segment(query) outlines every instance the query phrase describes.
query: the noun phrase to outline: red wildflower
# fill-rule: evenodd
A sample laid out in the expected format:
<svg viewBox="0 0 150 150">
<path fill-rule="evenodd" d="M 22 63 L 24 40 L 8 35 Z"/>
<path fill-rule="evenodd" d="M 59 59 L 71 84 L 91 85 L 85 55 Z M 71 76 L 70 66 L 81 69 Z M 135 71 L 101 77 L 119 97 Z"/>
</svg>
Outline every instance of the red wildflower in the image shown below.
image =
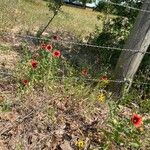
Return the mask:
<svg viewBox="0 0 150 150">
<path fill-rule="evenodd" d="M 51 51 L 52 49 L 52 45 L 48 44 L 46 47 L 46 50 Z"/>
<path fill-rule="evenodd" d="M 107 76 L 103 76 L 99 79 L 103 81 L 103 83 L 107 84 L 111 81 L 109 81 Z"/>
<path fill-rule="evenodd" d="M 82 71 L 82 75 L 87 76 L 88 72 L 88 70 L 87 69 L 83 69 Z"/>
<path fill-rule="evenodd" d="M 42 49 L 46 49 L 46 47 L 47 45 L 43 43 L 41 46 Z"/>
<path fill-rule="evenodd" d="M 60 38 L 56 35 L 54 35 L 53 38 L 54 40 L 58 40 Z"/>
<path fill-rule="evenodd" d="M 35 60 L 32 60 L 31 63 L 33 69 L 36 69 L 38 64 L 39 63 Z"/>
<path fill-rule="evenodd" d="M 25 79 L 23 80 L 22 81 L 22 82 L 24 86 L 28 84 L 30 82 L 26 79 Z"/>
<path fill-rule="evenodd" d="M 53 53 L 53 56 L 58 58 L 62 55 L 61 54 L 59 50 L 55 50 Z"/>
<path fill-rule="evenodd" d="M 135 125 L 134 126 L 138 128 L 139 127 L 142 125 L 142 117 L 137 114 L 133 114 L 131 118 L 131 122 Z"/>
<path fill-rule="evenodd" d="M 103 81 L 108 80 L 107 76 L 103 76 L 102 75 L 101 80 L 105 80 Z"/>
</svg>

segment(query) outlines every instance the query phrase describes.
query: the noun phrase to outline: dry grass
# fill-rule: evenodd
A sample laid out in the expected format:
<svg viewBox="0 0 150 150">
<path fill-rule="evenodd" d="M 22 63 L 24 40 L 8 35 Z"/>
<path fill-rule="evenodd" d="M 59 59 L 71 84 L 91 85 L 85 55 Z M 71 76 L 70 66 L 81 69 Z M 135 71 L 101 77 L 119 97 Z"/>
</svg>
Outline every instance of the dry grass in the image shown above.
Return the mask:
<svg viewBox="0 0 150 150">
<path fill-rule="evenodd" d="M 47 23 L 48 19 L 52 16 L 52 12 L 49 12 L 48 8 L 46 5 L 46 3 L 40 0 L 36 2 L 32 2 L 23 0 L 19 1 L 13 0 L 0 0 L 0 8 L 1 14 L 0 18 L 2 18 L 0 22 L 0 30 L 13 30 L 14 32 L 23 31 L 30 30 L 28 31 L 38 30 L 38 28 Z M 72 7 L 67 6 L 63 6 L 62 8 L 62 12 L 55 18 L 53 22 L 49 28 L 50 31 L 55 31 L 59 30 L 66 31 L 66 30 L 76 34 L 77 35 L 86 35 L 94 31 L 95 30 L 95 26 L 96 24 L 100 24 L 100 26 L 102 22 L 98 21 L 97 18 L 98 12 L 95 12 L 90 9 L 83 9 Z"/>
<path fill-rule="evenodd" d="M 111 102 L 111 98 L 109 96 L 109 92 L 106 96 L 108 97 L 105 103 L 100 103 L 97 98 L 101 88 L 97 87 L 93 89 L 92 82 L 89 86 L 79 81 L 77 85 L 71 78 L 62 82 L 53 80 L 49 82 L 46 81 L 45 88 L 42 88 L 42 85 L 31 90 L 30 88 L 22 89 L 20 81 L 12 77 L 3 75 L 4 76 L 0 76 L 0 135 L 0 149 L 4 150 L 13 149 L 19 150 L 30 149 L 38 149 L 53 150 L 58 149 L 67 150 L 64 143 L 70 143 L 67 145 L 71 145 L 71 150 L 80 150 L 76 144 L 77 138 L 85 140 L 89 139 L 91 147 L 86 149 L 90 150 L 108 149 L 117 150 L 119 149 L 126 150 L 126 145 L 121 146 L 122 142 L 118 144 L 118 139 L 124 139 L 124 143 L 128 146 L 128 143 L 136 139 L 136 133 L 142 142 L 140 150 L 147 150 L 149 147 L 149 124 L 143 124 L 143 131 L 138 130 L 132 135 L 132 131 L 130 127 L 130 122 L 123 122 L 132 115 L 132 111 L 138 112 L 138 108 L 128 109 L 121 109 L 119 106 L 117 110 L 115 110 L 116 104 Z M 0 9 L 2 13 L 0 13 L 2 19 L 0 23 L 0 30 L 6 31 L 21 32 L 37 30 L 42 24 L 47 22 L 49 12 L 45 5 L 41 0 L 37 0 L 36 3 L 29 0 L 0 0 Z M 49 31 L 67 31 L 73 33 L 73 34 L 85 36 L 94 30 L 95 24 L 102 24 L 96 20 L 97 13 L 90 10 L 86 10 L 64 6 L 62 9 L 63 12 L 59 14 L 49 28 Z M 19 43 L 20 39 L 13 39 L 13 34 L 4 36 L 0 38 L 0 68 L 3 72 L 12 71 L 16 68 L 19 60 L 22 56 L 23 51 L 22 47 L 22 43 Z M 109 124 L 108 119 L 115 122 L 115 125 Z M 120 125 L 124 125 L 125 130 L 121 130 Z M 135 149 L 136 143 L 132 143 L 134 146 L 129 149 Z M 146 117 L 150 114 L 141 114 Z M 110 111 L 114 115 L 110 117 Z M 125 134 L 125 138 L 121 136 Z M 126 132 L 131 134 L 126 135 Z M 26 72 L 23 68 L 22 71 Z M 72 34 L 70 38 L 73 38 Z M 65 38 L 68 36 L 62 36 Z M 121 121 L 119 118 L 120 115 Z"/>
</svg>

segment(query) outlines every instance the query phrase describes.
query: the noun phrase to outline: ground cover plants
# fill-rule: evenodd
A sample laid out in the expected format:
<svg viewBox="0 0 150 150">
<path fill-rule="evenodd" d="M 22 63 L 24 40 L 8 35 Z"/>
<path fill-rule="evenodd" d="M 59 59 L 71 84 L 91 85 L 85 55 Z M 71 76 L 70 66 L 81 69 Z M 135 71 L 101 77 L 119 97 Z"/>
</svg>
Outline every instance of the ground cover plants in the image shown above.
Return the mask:
<svg viewBox="0 0 150 150">
<path fill-rule="evenodd" d="M 3 125 L 1 137 L 2 137 L 2 145 L 6 148 L 16 148 L 24 149 L 27 147 L 34 148 L 64 149 L 69 147 L 73 149 L 82 149 L 86 147 L 89 149 L 137 149 L 143 147 L 148 149 L 148 141 L 145 141 L 149 126 L 149 120 L 146 112 L 144 116 L 140 114 L 139 109 L 133 105 L 133 108 L 131 109 L 119 104 L 119 102 L 113 102 L 111 95 L 105 88 L 110 82 L 106 72 L 101 72 L 99 76 L 96 80 L 97 84 L 95 86 L 91 78 L 90 73 L 86 64 L 81 64 L 85 67 L 77 68 L 63 56 L 63 52 L 57 44 L 51 43 L 47 40 L 41 42 L 40 46 L 34 47 L 29 47 L 27 43 L 22 44 L 22 56 L 14 72 L 15 79 L 11 79 L 11 81 L 14 86 L 12 90 L 11 97 L 14 96 L 13 100 L 7 99 L 10 95 L 8 94 L 2 94 L 1 102 L 1 118 L 7 123 L 12 122 L 13 126 L 6 127 Z M 19 121 L 19 126 L 16 127 L 18 116 L 26 116 L 32 112 L 31 116 L 26 117 L 21 124 Z M 1 85 L 2 93 L 5 93 L 6 89 L 3 91 L 4 85 L 7 81 L 3 81 Z M 126 97 L 127 102 L 132 97 Z M 4 130 L 5 128 L 8 129 L 10 127 L 10 131 Z M 43 141 L 39 140 L 43 135 Z M 18 136 L 22 136 L 22 138 L 17 138 Z M 19 132 L 17 135 L 14 133 Z"/>
<path fill-rule="evenodd" d="M 143 86 L 137 84 L 133 86 L 128 94 L 118 100 L 114 98 L 109 88 L 113 80 L 112 70 L 113 66 L 108 59 L 110 51 L 107 53 L 101 49 L 98 52 L 97 48 L 92 48 L 64 43 L 61 41 L 65 40 L 69 42 L 84 42 L 82 38 L 73 34 L 74 30 L 64 31 L 60 31 L 54 32 L 50 25 L 40 40 L 36 40 L 36 34 L 32 34 L 35 39 L 28 38 L 28 35 L 24 35 L 24 38 L 13 33 L 1 34 L 0 45 L 0 95 L 0 149 L 5 150 L 23 150 L 27 149 L 40 150 L 124 150 L 150 150 L 150 134 L 149 97 L 148 93 L 149 89 L 149 85 Z M 23 1 L 20 5 L 25 5 L 24 8 L 27 11 L 26 7 L 40 8 L 45 11 L 46 6 L 44 2 L 39 0 L 37 3 L 30 1 Z M 142 78 L 143 73 L 142 70 L 138 74 L 137 83 L 144 80 Z M 106 33 L 106 29 L 110 24 L 108 23 L 99 37 Z M 72 10 L 68 7 L 64 6 L 72 17 Z M 88 42 L 95 42 L 94 38 L 90 37 Z M 39 14 L 34 14 L 35 17 L 42 19 Z M 104 43 L 104 39 L 98 38 L 98 41 Z M 68 23 L 73 25 L 78 19 Z M 80 34 L 82 30 L 82 26 L 79 31 L 75 30 Z M 63 21 L 58 19 L 58 25 Z M 144 75 L 149 76 L 147 70 Z M 30 11 L 26 13 L 27 17 L 31 12 Z M 78 17 L 79 14 L 75 14 L 74 18 Z M 89 15 L 89 9 L 85 12 Z M 87 32 L 91 32 L 91 28 L 87 30 Z M 117 27 L 113 24 L 112 28 Z M 79 11 L 84 12 L 79 9 Z"/>
</svg>

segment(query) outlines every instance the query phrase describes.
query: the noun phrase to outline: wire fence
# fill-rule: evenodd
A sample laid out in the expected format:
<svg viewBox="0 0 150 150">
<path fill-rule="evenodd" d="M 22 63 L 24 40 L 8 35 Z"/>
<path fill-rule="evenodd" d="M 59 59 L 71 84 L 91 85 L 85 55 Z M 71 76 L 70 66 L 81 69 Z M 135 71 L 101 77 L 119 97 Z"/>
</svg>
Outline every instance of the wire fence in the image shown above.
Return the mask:
<svg viewBox="0 0 150 150">
<path fill-rule="evenodd" d="M 72 41 L 60 40 L 56 40 L 49 38 L 48 39 L 44 38 L 39 38 L 34 36 L 26 35 L 27 36 L 19 35 L 15 35 L 15 37 L 19 38 L 28 39 L 32 40 L 32 39 L 44 41 L 47 41 L 55 43 L 62 43 L 74 45 L 81 46 L 89 47 L 94 48 L 109 50 L 110 52 L 110 50 L 117 51 L 122 51 L 134 53 L 138 53 L 145 54 L 149 55 L 150 53 L 150 52 L 144 52 L 140 50 L 134 49 L 127 49 L 115 47 L 105 46 L 99 45 L 95 45 L 87 43 L 76 42 Z M 102 2 L 118 6 L 127 8 L 148 13 L 150 13 L 150 11 L 142 9 L 140 9 L 126 5 L 112 2 L 110 1 L 100 1 Z M 117 82 L 119 83 L 127 82 L 129 82 L 125 79 L 121 80 L 108 80 L 111 82 Z M 13 74 L 12 73 L 4 72 L 0 72 L 0 74 L 9 76 L 13 76 Z M 131 82 L 135 84 L 140 84 L 149 85 L 150 83 L 146 82 Z M 96 79 L 87 79 L 85 80 L 92 81 L 100 81 L 102 80 Z M 57 78 L 63 78 L 61 77 L 54 77 Z M 78 79 L 80 78 L 76 78 L 76 80 Z M 67 78 L 66 76 L 65 78 Z"/>
<path fill-rule="evenodd" d="M 74 45 L 81 46 L 96 48 L 108 50 L 111 51 L 109 50 L 124 51 L 137 53 L 146 54 L 148 54 L 149 56 L 150 52 L 146 51 L 144 52 L 140 50 L 134 49 L 127 49 L 115 47 L 104 46 L 100 45 L 96 45 L 85 43 L 71 41 L 61 40 L 63 39 L 59 40 L 55 40 L 51 38 L 45 38 L 39 37 L 41 38 L 34 36 L 28 35 L 22 36 L 24 35 L 14 35 L 16 36 L 12 38 L 15 38 L 16 37 L 24 39 L 33 39 L 38 40 L 51 42 L 55 43 L 59 43 L 64 44 L 62 43 Z"/>
<path fill-rule="evenodd" d="M 106 1 L 103 0 L 99 2 L 107 3 L 112 5 L 119 6 L 130 9 L 144 12 L 149 13 L 150 13 L 150 11 L 149 10 L 141 9 L 130 6 L 127 5 L 122 3 L 123 4 L 115 3 L 110 1 Z M 149 4 L 148 2 L 147 4 Z"/>
<path fill-rule="evenodd" d="M 143 52 L 139 50 L 128 49 L 124 49 L 113 47 L 109 47 L 96 45 L 81 43 L 71 41 L 57 40 L 50 39 L 40 38 L 32 36 L 22 36 L 18 35 L 20 36 L 17 35 L 17 37 L 26 38 L 24 39 L 28 38 L 31 39 L 35 39 L 47 41 L 57 43 L 64 43 L 76 45 L 81 46 L 96 48 L 100 48 L 108 50 L 124 51 L 129 52 L 139 53 L 146 54 L 150 54 L 150 52 Z M 111 82 L 122 83 L 129 82 L 128 80 L 124 79 L 122 80 L 108 80 Z M 132 81 L 133 84 L 137 84 L 150 85 L 150 83 L 148 82 L 136 82 Z M 96 79 L 85 79 L 91 81 L 95 81 L 100 82 L 104 80 Z M 77 77 L 76 79 L 78 79 Z"/>
<path fill-rule="evenodd" d="M 143 12 L 150 13 L 150 11 L 143 9 L 138 8 L 130 6 L 125 3 L 116 3 L 109 0 L 110 1 L 107 1 L 101 0 L 100 3 L 105 3 L 117 6 L 124 7 L 125 8 L 134 10 Z M 66 2 L 64 3 L 72 5 L 76 6 L 78 6 L 82 7 L 82 6 L 80 3 L 79 5 L 74 3 Z M 147 4 L 149 4 L 148 1 Z M 89 6 L 89 8 L 90 8 L 90 7 Z"/>
<path fill-rule="evenodd" d="M 59 40 L 47 39 L 43 38 L 39 38 L 32 36 L 26 36 L 16 35 L 16 37 L 22 38 L 27 39 L 25 38 L 33 39 L 37 39 L 43 41 L 47 41 L 57 43 L 63 43 L 75 45 L 79 46 L 83 46 L 88 47 L 97 48 L 109 50 L 123 51 L 137 53 L 146 54 L 150 54 L 150 52 L 143 52 L 139 50 L 129 49 L 125 49 L 114 47 L 109 47 L 98 45 L 94 45 L 86 43 L 75 42 L 71 41 Z M 0 135 L 2 135 L 11 130 L 12 130 L 13 127 L 18 125 L 23 122 L 26 118 L 30 117 L 35 111 L 36 110 L 32 110 L 26 115 L 20 119 L 20 117 L 19 117 L 15 120 L 16 122 L 16 124 L 11 126 L 9 129 L 7 126 L 0 131 Z M 150 13 L 150 11 L 145 10 L 136 8 L 130 6 L 126 6 L 121 4 L 110 2 L 112 1 L 107 1 L 107 2 L 108 3 L 110 4 L 119 6 L 124 7 L 131 9 L 140 11 L 148 13 Z M 129 81 L 125 79 L 123 80 L 113 80 L 109 79 L 109 82 L 120 83 L 124 83 Z M 88 78 L 90 79 L 86 78 L 83 80 L 88 81 L 101 82 L 104 81 L 100 79 Z M 150 85 L 150 83 L 148 82 L 138 82 L 132 81 L 133 84 L 142 85 Z M 15 79 L 15 76 L 10 72 L 11 73 L 0 71 L 0 74 L 6 76 L 13 76 Z M 64 79 L 71 78 L 72 77 L 62 77 L 56 76 L 53 78 L 57 79 L 61 79 L 66 78 Z M 78 80 L 83 79 L 80 77 L 73 77 L 74 80 Z M 101 2 L 106 2 L 106 1 L 103 1 Z M 51 79 L 53 79 L 52 77 Z"/>
<path fill-rule="evenodd" d="M 65 76 L 61 76 L 63 77 L 58 76 L 54 76 L 56 77 L 52 77 L 48 79 L 73 79 L 74 81 L 83 80 L 83 77 L 71 77 L 67 76 L 69 77 Z M 102 79 L 92 78 L 84 78 L 84 81 L 90 81 L 93 82 L 91 81 L 96 82 L 106 82 Z M 129 82 L 129 81 L 125 79 L 123 80 L 116 80 L 108 79 L 108 82 L 121 83 Z M 141 85 L 150 85 L 150 83 L 148 82 L 136 82 L 134 81 L 131 83 Z M 10 76 L 15 78 L 16 77 L 12 74 L 14 73 L 6 73 L 2 71 L 0 73 L 2 75 Z"/>
<path fill-rule="evenodd" d="M 85 43 L 77 42 L 61 40 L 55 40 L 52 38 L 45 38 L 39 37 L 41 38 L 37 37 L 28 35 L 22 36 L 24 35 L 16 35 L 12 38 L 20 38 L 25 40 L 25 41 L 30 39 L 32 42 L 32 39 L 37 40 L 49 42 L 56 43 L 64 44 L 62 43 L 74 45 L 81 46 L 96 48 L 108 50 L 124 51 L 129 52 L 135 53 L 148 54 L 149 56 L 150 52 L 143 52 L 139 50 L 128 49 L 124 49 L 115 47 L 111 47 L 96 45 Z M 122 80 L 109 80 L 109 82 L 120 83 L 130 82 L 128 80 L 124 79 Z M 8 77 L 10 76 L 15 78 L 15 76 L 11 73 L 0 71 L 1 76 L 2 75 L 7 75 L 4 77 Z M 104 81 L 100 79 L 92 78 L 93 79 L 89 78 L 90 79 L 85 78 L 85 81 L 93 81 L 100 82 Z M 136 82 L 132 81 L 133 84 L 144 85 L 150 85 L 150 83 L 148 82 Z M 67 78 L 71 78 L 70 77 L 66 77 L 62 76 L 64 77 L 55 76 L 55 79 Z M 79 77 L 75 77 L 77 78 L 74 78 L 74 80 L 78 80 L 82 78 Z"/>
<path fill-rule="evenodd" d="M 150 54 L 150 52 L 145 52 L 138 50 L 130 49 L 126 49 L 114 47 L 105 46 L 97 45 L 90 44 L 84 43 L 75 42 L 71 41 L 60 40 L 56 40 L 50 39 L 40 38 L 33 36 L 25 35 L 27 36 L 16 35 L 16 37 L 18 37 L 26 39 L 26 38 L 35 39 L 39 40 L 52 42 L 57 43 L 63 43 L 75 45 L 89 47 L 95 48 L 99 48 L 109 50 L 124 51 L 138 53 L 146 54 Z"/>
</svg>

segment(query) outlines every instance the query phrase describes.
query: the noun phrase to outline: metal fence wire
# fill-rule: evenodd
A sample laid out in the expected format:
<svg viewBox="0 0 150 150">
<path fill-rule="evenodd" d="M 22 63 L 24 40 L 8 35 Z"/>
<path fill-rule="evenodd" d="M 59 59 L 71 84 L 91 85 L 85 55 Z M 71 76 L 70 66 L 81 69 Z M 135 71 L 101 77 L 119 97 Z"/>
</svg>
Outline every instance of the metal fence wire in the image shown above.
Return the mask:
<svg viewBox="0 0 150 150">
<path fill-rule="evenodd" d="M 126 51 L 130 52 L 128 51 L 135 53 L 140 53 L 144 54 L 142 53 L 149 55 L 150 53 L 150 52 L 143 52 L 139 50 L 127 49 L 123 49 L 115 47 L 110 47 L 102 46 L 98 45 L 100 46 L 85 43 L 81 43 L 72 41 L 58 40 L 48 39 L 49 43 L 50 42 L 59 43 L 64 43 L 73 45 L 82 46 L 88 47 L 97 48 L 108 50 L 122 51 Z M 18 126 L 20 124 L 28 117 L 33 115 L 33 113 L 37 110 L 32 110 L 23 117 L 21 119 L 19 118 L 16 119 L 16 124 L 11 126 L 8 128 L 7 126 L 0 131 L 0 135 L 6 134 L 5 133 L 10 131 L 14 126 Z M 111 2 L 112 1 L 101 1 L 107 3 L 114 5 L 121 6 L 119 7 L 124 7 L 135 10 L 141 11 L 146 13 L 150 13 L 150 11 L 145 10 L 136 8 L 133 7 L 120 4 Z M 25 35 L 27 36 L 17 35 L 15 36 L 20 38 L 27 39 L 25 38 L 31 39 L 37 39 L 43 41 L 48 40 L 44 38 L 38 38 L 33 36 Z M 0 71 L 0 75 L 7 77 L 13 77 L 15 78 L 14 74 L 12 73 L 14 72 L 8 72 Z M 150 83 L 148 82 L 137 82 L 133 81 L 132 83 L 134 84 L 141 85 L 150 85 Z M 113 82 L 122 83 L 127 82 L 125 78 L 124 80 L 109 80 L 109 82 Z M 99 81 L 97 82 L 103 81 L 103 80 L 92 78 L 93 79 L 89 78 L 91 79 L 86 79 L 84 80 L 91 81 Z M 55 78 L 60 79 L 62 78 L 62 77 L 57 76 L 55 76 Z M 78 80 L 81 79 L 79 78 L 81 77 L 77 77 L 73 79 Z M 63 77 L 63 78 L 67 78 L 69 77 Z M 22 104 L 23 106 L 23 103 Z"/>
<path fill-rule="evenodd" d="M 59 40 L 55 40 L 51 38 L 45 39 L 47 38 L 41 38 L 43 37 L 39 38 L 34 36 L 25 35 L 27 36 L 18 35 L 15 35 L 14 39 L 15 38 L 20 38 L 24 40 L 28 39 L 29 41 L 29 38 L 32 42 L 33 39 L 43 41 L 55 43 L 57 43 L 64 44 L 62 43 L 68 44 L 80 46 L 90 47 L 94 48 L 98 48 L 108 50 L 125 51 L 135 53 L 150 54 L 150 52 L 142 52 L 139 50 L 127 49 L 123 49 L 115 47 L 110 47 L 95 45 L 84 43 L 75 42 L 71 41 Z M 0 71 L 0 74 L 6 77 L 15 77 L 12 72 L 8 72 Z M 127 82 L 129 82 L 125 79 L 121 80 L 109 80 L 109 82 L 123 83 Z M 142 85 L 150 85 L 150 83 L 148 82 L 138 82 L 132 81 L 133 84 Z M 92 81 L 101 82 L 104 81 L 99 79 L 93 78 L 86 79 L 85 77 L 85 81 Z M 55 79 L 61 79 L 62 77 L 58 76 L 55 76 Z M 72 79 L 77 80 L 81 79 L 80 77 L 76 77 L 75 79 L 75 77 Z M 66 76 L 65 77 L 63 75 L 63 79 L 64 78 L 71 78 Z"/>
</svg>

